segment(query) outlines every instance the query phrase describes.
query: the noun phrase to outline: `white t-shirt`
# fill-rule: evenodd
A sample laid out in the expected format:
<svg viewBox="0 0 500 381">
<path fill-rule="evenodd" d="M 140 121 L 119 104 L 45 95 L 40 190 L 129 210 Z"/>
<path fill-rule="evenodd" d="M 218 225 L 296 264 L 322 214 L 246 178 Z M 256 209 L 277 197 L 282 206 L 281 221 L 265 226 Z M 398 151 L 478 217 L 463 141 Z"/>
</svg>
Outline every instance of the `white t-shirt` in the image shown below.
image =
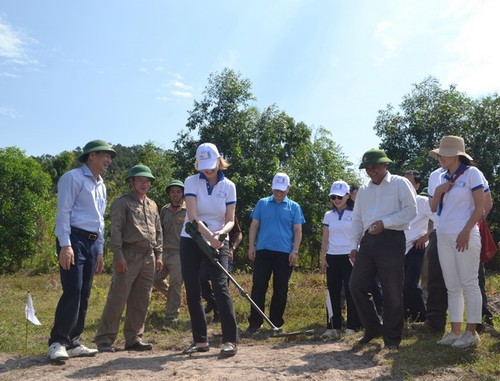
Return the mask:
<svg viewBox="0 0 500 381">
<path fill-rule="evenodd" d="M 411 221 L 409 229 L 404 231 L 406 239 L 406 250 L 405 254 L 407 254 L 413 246 L 416 241 L 427 233 L 429 220 L 434 220 L 434 215 L 431 210 L 428 198 L 420 195 L 416 195 L 417 207 L 417 214 L 413 220 Z"/>
<path fill-rule="evenodd" d="M 189 177 L 185 180 L 184 187 L 184 191 L 185 197 L 196 197 L 197 211 L 198 219 L 204 222 L 209 230 L 213 232 L 220 230 L 224 225 L 227 205 L 236 204 L 236 188 L 234 183 L 223 176 L 219 176 L 219 181 L 210 189 L 208 182 L 204 176 L 200 173 Z M 181 237 L 192 238 L 185 230 L 185 223 L 188 222 L 188 216 L 186 212 L 185 222 L 181 233 Z"/>
<path fill-rule="evenodd" d="M 325 213 L 322 225 L 328 227 L 329 235 L 329 244 L 327 252 L 328 255 L 338 255 L 349 254 L 351 250 L 351 234 L 352 214 L 352 210 L 345 209 L 339 214 L 336 209 L 330 211 Z"/>
<path fill-rule="evenodd" d="M 479 188 L 484 189 L 484 175 L 475 167 L 470 167 L 456 179 L 453 187 L 444 195 L 442 209 L 439 215 L 436 212 L 436 219 L 438 223 L 436 230 L 438 234 L 457 234 L 461 232 L 475 209 L 472 192 Z M 434 179 L 429 181 L 429 188 L 433 195 L 437 186 L 448 181 L 446 177 L 447 172 L 442 172 L 437 178 L 437 183 L 434 183 Z"/>
</svg>

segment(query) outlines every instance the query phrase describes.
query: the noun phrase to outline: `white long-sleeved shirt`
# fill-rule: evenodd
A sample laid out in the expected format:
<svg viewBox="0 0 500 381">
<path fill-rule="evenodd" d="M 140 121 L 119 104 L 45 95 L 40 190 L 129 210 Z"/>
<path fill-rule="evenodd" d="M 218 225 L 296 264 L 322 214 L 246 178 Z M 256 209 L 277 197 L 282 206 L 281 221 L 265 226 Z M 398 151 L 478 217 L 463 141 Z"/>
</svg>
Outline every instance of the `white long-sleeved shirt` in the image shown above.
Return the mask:
<svg viewBox="0 0 500 381">
<path fill-rule="evenodd" d="M 353 212 L 351 246 L 351 250 L 357 250 L 361 239 L 364 233 L 372 223 L 378 220 L 382 221 L 385 229 L 398 230 L 404 231 L 409 228 L 411 220 L 416 216 L 416 200 L 414 188 L 406 178 L 392 174 L 388 172 L 380 184 L 376 185 L 371 181 L 366 185 L 361 186 L 357 195 Z"/>
<path fill-rule="evenodd" d="M 430 208 L 428 197 L 416 195 L 417 207 L 417 214 L 413 220 L 411 221 L 409 229 L 405 230 L 406 246 L 406 254 L 411 250 L 415 242 L 416 241 L 427 233 L 429 224 L 429 220 L 434 221 L 434 215 Z"/>
<path fill-rule="evenodd" d="M 66 246 L 71 245 L 70 239 L 71 227 L 79 228 L 91 232 L 98 233 L 98 238 L 96 242 L 96 249 L 98 254 L 103 254 L 104 234 L 104 215 L 107 203 L 106 192 L 106 187 L 100 175 L 97 181 L 85 163 L 82 167 L 71 170 L 65 173 L 60 179 L 58 183 L 57 208 L 55 232 L 61 246 Z"/>
</svg>

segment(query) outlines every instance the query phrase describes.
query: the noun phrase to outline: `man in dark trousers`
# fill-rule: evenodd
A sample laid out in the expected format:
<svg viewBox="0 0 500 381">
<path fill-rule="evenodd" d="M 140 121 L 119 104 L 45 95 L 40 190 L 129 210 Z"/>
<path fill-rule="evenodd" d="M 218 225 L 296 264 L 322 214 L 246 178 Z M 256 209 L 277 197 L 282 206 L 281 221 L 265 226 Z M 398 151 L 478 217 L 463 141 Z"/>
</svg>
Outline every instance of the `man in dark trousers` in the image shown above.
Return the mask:
<svg viewBox="0 0 500 381">
<path fill-rule="evenodd" d="M 94 272 L 100 273 L 103 268 L 104 222 L 104 214 L 107 202 L 105 185 L 101 176 L 107 169 L 116 153 L 110 145 L 102 140 L 95 140 L 86 144 L 78 160 L 84 164 L 79 168 L 71 170 L 63 175 L 58 182 L 57 209 L 55 232 L 57 239 L 57 249 L 63 293 L 56 308 L 54 323 L 49 340 L 48 358 L 53 361 L 62 361 L 71 357 L 92 356 L 96 354 L 97 350 L 88 348 L 80 343 L 80 336 L 83 332 Z"/>
<path fill-rule="evenodd" d="M 270 319 L 276 327 L 282 327 L 284 323 L 283 316 L 286 307 L 288 290 L 288 283 L 293 267 L 297 262 L 300 244 L 302 239 L 302 225 L 305 221 L 301 208 L 297 203 L 287 197 L 290 187 L 290 181 L 288 175 L 284 173 L 278 173 L 273 177 L 272 188 L 272 195 L 259 200 L 252 213 L 252 221 L 249 231 L 249 240 L 248 257 L 254 263 L 253 282 L 251 297 L 261 310 L 264 311 L 266 293 L 271 275 L 273 275 L 273 293 L 270 306 Z M 263 322 L 262 316 L 252 306 L 249 318 L 249 326 L 246 331 L 246 335 L 252 335 L 259 329 Z"/>
<path fill-rule="evenodd" d="M 359 343 L 366 344 L 376 337 L 383 336 L 385 347 L 391 349 L 397 349 L 400 344 L 404 320 L 403 300 L 405 239 L 404 229 L 408 229 L 410 222 L 416 215 L 416 203 L 415 192 L 409 181 L 404 177 L 393 175 L 386 168 L 391 161 L 383 150 L 371 149 L 364 154 L 359 169 L 365 169 L 371 181 L 359 189 L 353 211 L 352 232 L 352 250 L 349 256 L 355 264 L 351 273 L 350 286 L 352 296 L 365 332 Z M 380 279 L 384 301 L 384 319 L 382 324 L 379 319 L 372 298 L 373 281 L 377 275 Z"/>
</svg>

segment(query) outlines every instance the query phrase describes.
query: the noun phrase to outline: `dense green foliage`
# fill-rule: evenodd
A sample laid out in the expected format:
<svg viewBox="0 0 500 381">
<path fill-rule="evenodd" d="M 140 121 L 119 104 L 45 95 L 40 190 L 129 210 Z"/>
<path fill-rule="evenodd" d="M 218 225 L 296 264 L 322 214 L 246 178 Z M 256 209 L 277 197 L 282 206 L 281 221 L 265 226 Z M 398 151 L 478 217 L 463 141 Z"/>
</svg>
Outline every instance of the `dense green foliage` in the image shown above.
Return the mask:
<svg viewBox="0 0 500 381">
<path fill-rule="evenodd" d="M 0 273 L 13 272 L 20 269 L 24 261 L 47 248 L 42 245 L 52 228 L 53 212 L 52 182 L 49 175 L 43 171 L 42 167 L 32 158 L 27 158 L 22 151 L 17 148 L 0 149 Z"/>
</svg>

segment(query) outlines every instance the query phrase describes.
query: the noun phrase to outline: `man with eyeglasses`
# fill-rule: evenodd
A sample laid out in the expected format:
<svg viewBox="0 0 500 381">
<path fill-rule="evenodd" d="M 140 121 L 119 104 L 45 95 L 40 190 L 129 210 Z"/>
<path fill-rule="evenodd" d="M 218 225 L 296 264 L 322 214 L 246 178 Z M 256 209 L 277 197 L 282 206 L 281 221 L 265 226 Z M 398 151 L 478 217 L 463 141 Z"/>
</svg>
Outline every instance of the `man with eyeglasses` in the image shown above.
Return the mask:
<svg viewBox="0 0 500 381">
<path fill-rule="evenodd" d="M 365 330 L 364 335 L 358 342 L 365 345 L 377 337 L 383 336 L 385 347 L 389 349 L 397 349 L 401 341 L 404 319 L 403 296 L 405 240 L 404 230 L 408 228 L 416 213 L 416 196 L 411 184 L 405 177 L 393 175 L 386 169 L 391 161 L 383 150 L 371 149 L 364 154 L 359 169 L 365 169 L 371 181 L 359 189 L 353 211 L 351 252 L 350 257 L 354 264 L 350 280 L 350 290 L 362 324 Z M 372 296 L 373 281 L 377 274 L 380 280 L 384 302 L 384 318 L 382 324 L 377 315 Z"/>
</svg>

